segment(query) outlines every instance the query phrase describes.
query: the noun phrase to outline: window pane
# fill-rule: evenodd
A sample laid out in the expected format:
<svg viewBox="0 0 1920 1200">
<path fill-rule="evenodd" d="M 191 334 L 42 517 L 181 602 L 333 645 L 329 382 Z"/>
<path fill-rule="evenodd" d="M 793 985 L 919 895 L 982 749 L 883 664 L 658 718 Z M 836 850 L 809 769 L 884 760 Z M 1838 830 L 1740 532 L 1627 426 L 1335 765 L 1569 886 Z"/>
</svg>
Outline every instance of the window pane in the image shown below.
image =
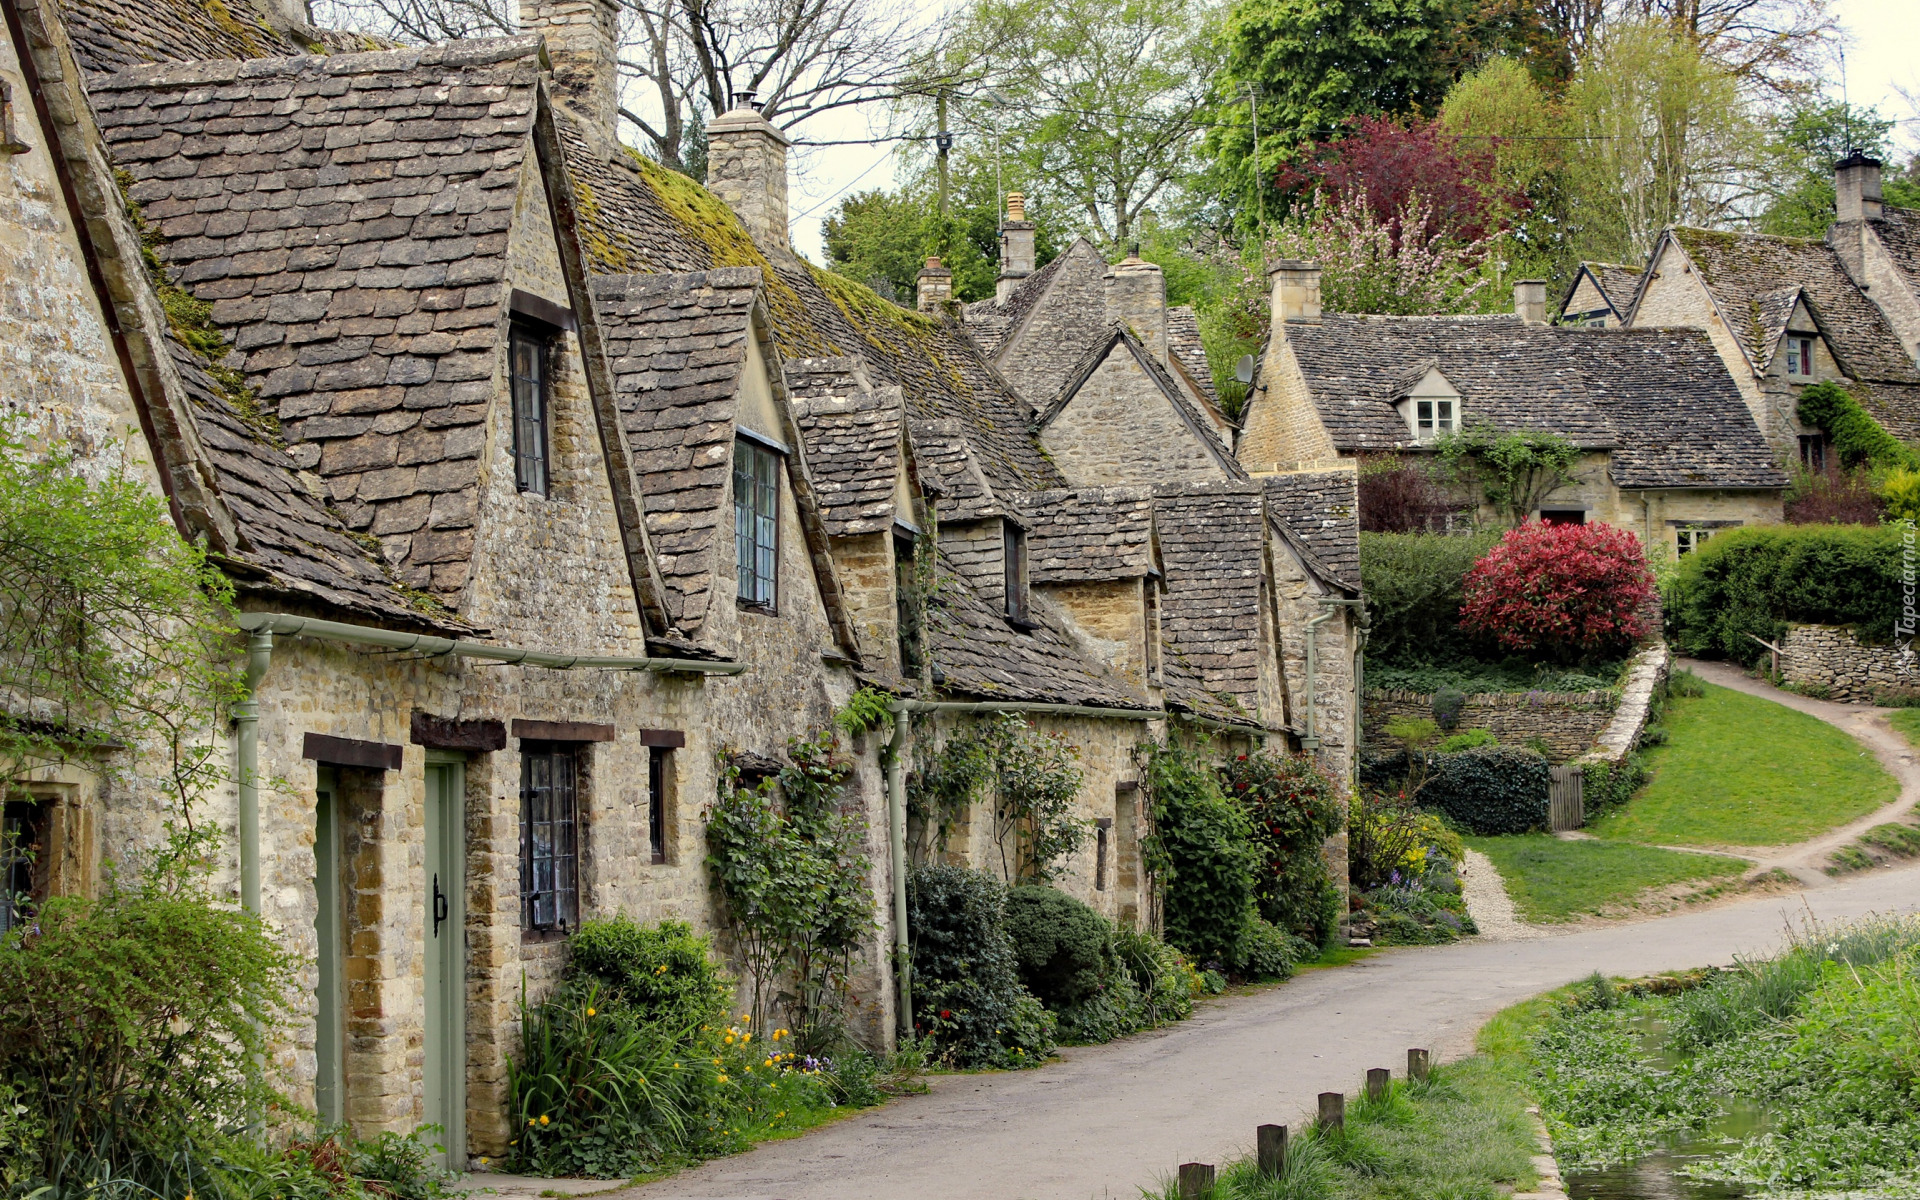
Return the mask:
<svg viewBox="0 0 1920 1200">
<path fill-rule="evenodd" d="M 546 452 L 547 372 L 545 339 L 517 326 L 510 336 L 510 359 L 513 407 L 513 445 L 516 468 L 516 482 L 522 490 L 544 494 L 547 487 Z"/>
<path fill-rule="evenodd" d="M 737 595 L 746 602 L 773 605 L 777 572 L 779 469 L 779 455 L 742 440 L 737 442 L 734 474 Z"/>
</svg>

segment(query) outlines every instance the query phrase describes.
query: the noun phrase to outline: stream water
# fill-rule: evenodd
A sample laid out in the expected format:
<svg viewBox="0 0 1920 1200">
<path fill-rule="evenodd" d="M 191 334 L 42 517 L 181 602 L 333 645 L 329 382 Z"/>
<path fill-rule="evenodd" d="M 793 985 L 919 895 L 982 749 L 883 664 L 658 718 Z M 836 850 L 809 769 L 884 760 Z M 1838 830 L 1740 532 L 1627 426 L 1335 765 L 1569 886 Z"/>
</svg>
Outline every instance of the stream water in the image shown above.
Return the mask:
<svg viewBox="0 0 1920 1200">
<path fill-rule="evenodd" d="M 1744 1186 L 1690 1178 L 1680 1172 L 1687 1164 L 1716 1157 L 1737 1147 L 1742 1140 L 1769 1127 L 1769 1117 L 1764 1107 L 1742 1099 L 1726 1098 L 1722 1114 L 1703 1129 L 1671 1138 L 1659 1149 L 1631 1163 L 1596 1170 L 1569 1172 L 1564 1177 L 1570 1200 L 1730 1200 L 1748 1194 Z M 1637 1022 L 1649 1069 L 1671 1070 L 1679 1059 L 1667 1049 L 1664 1025 L 1650 1016 Z"/>
</svg>

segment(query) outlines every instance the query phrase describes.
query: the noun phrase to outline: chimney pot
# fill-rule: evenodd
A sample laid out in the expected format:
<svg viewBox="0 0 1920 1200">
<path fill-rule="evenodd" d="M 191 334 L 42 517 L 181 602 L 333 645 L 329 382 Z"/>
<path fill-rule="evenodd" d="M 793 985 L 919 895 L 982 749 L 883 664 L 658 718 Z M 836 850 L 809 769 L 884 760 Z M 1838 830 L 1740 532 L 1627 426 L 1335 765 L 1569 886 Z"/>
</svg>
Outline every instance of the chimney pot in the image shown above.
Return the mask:
<svg viewBox="0 0 1920 1200">
<path fill-rule="evenodd" d="M 1514 312 L 1528 325 L 1547 325 L 1546 298 L 1546 280 L 1533 279 L 1516 281 L 1513 286 Z"/>
<path fill-rule="evenodd" d="M 1321 324 L 1321 265 L 1315 261 L 1282 259 L 1275 262 L 1268 269 L 1270 279 L 1272 320 L 1275 326 L 1275 333 L 1284 336 L 1280 327 L 1287 323 Z"/>
<path fill-rule="evenodd" d="M 732 93 L 732 109 L 737 110 L 749 110 L 758 111 L 758 107 L 754 103 L 756 92 L 751 90 L 744 90 Z"/>
<path fill-rule="evenodd" d="M 1026 221 L 1025 208 L 1025 198 L 1022 192 L 1011 192 L 1006 198 L 1006 217 L 1009 222 L 1022 222 Z"/>
<path fill-rule="evenodd" d="M 1841 223 L 1880 219 L 1882 215 L 1881 162 L 1856 150 L 1838 162 L 1835 166 L 1836 218 Z"/>
<path fill-rule="evenodd" d="M 938 256 L 929 256 L 917 277 L 917 309 L 922 312 L 935 312 L 943 308 L 952 298 L 952 271 L 944 266 Z"/>
</svg>

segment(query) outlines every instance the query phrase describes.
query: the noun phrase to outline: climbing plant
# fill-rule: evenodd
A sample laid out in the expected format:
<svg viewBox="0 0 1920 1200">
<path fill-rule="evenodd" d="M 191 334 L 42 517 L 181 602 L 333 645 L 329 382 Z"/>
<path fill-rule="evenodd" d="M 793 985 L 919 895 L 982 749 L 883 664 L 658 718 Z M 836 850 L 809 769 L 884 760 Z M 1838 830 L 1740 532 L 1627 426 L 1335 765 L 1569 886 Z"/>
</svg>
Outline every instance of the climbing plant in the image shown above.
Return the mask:
<svg viewBox="0 0 1920 1200">
<path fill-rule="evenodd" d="M 829 729 L 789 740 L 789 764 L 777 777 L 748 787 L 738 767 L 722 760 L 718 796 L 707 817 L 708 866 L 723 902 L 726 922 L 751 984 L 753 1021 L 763 1028 L 769 1008 L 778 1004 L 803 1047 L 834 1041 L 848 986 L 852 958 L 862 936 L 875 926 L 875 908 L 868 879 L 871 863 L 863 849 L 865 829 L 861 815 L 840 805 L 850 767 L 838 754 L 838 739 Z"/>
<path fill-rule="evenodd" d="M 1306 756 L 1261 751 L 1232 758 L 1221 772 L 1224 791 L 1244 809 L 1257 859 L 1254 877 L 1254 899 L 1263 918 L 1283 931 L 1317 946 L 1327 943 L 1338 915 L 1338 894 L 1326 866 L 1322 844 L 1342 827 L 1343 808 L 1337 787 L 1325 771 Z"/>
<path fill-rule="evenodd" d="M 1571 470 L 1580 453 L 1574 444 L 1556 433 L 1541 431 L 1500 432 L 1489 424 L 1481 423 L 1439 438 L 1434 445 L 1451 481 L 1479 488 L 1487 503 L 1501 511 L 1511 525 L 1524 525 L 1548 494 L 1573 481 Z"/>
<path fill-rule="evenodd" d="M 1251 841 L 1251 823 L 1247 811 L 1227 798 L 1209 756 L 1199 749 L 1170 741 L 1141 747 L 1142 786 L 1149 804 L 1153 832 L 1143 841 L 1143 860 L 1163 898 L 1165 940 L 1201 962 L 1230 967 L 1242 959 L 1254 925 L 1256 872 L 1260 858 Z"/>
<path fill-rule="evenodd" d="M 1085 843 L 1091 825 L 1075 814 L 1075 802 L 1084 776 L 1078 765 L 1079 750 L 1060 734 L 1044 734 L 1017 713 L 999 713 L 988 719 L 964 725 L 950 733 L 938 750 L 927 753 L 908 792 L 912 811 L 940 842 L 977 799 L 989 803 L 993 840 L 999 852 L 1002 879 L 1007 883 L 1046 882 L 1056 873 L 1059 863 Z M 927 746 L 931 736 L 916 739 Z"/>
</svg>

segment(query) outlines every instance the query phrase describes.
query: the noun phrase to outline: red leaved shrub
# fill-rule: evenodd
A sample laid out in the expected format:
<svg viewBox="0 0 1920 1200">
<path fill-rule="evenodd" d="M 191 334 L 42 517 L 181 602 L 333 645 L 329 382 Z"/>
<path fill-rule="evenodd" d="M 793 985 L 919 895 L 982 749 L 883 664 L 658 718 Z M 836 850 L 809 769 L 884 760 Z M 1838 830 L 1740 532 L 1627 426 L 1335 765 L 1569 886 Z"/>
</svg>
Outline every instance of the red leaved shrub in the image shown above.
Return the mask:
<svg viewBox="0 0 1920 1200">
<path fill-rule="evenodd" d="M 1432 531 L 1443 526 L 1446 515 L 1461 510 L 1464 506 L 1450 498 L 1434 480 L 1423 462 L 1389 454 L 1363 456 L 1358 477 L 1359 523 L 1362 532 L 1407 533 Z"/>
<path fill-rule="evenodd" d="M 1466 575 L 1460 624 L 1467 632 L 1492 639 L 1512 651 L 1543 654 L 1565 663 L 1623 652 L 1648 631 L 1647 611 L 1655 584 L 1638 539 L 1630 532 L 1604 524 L 1560 525 L 1530 522 L 1507 533 Z"/>
</svg>

